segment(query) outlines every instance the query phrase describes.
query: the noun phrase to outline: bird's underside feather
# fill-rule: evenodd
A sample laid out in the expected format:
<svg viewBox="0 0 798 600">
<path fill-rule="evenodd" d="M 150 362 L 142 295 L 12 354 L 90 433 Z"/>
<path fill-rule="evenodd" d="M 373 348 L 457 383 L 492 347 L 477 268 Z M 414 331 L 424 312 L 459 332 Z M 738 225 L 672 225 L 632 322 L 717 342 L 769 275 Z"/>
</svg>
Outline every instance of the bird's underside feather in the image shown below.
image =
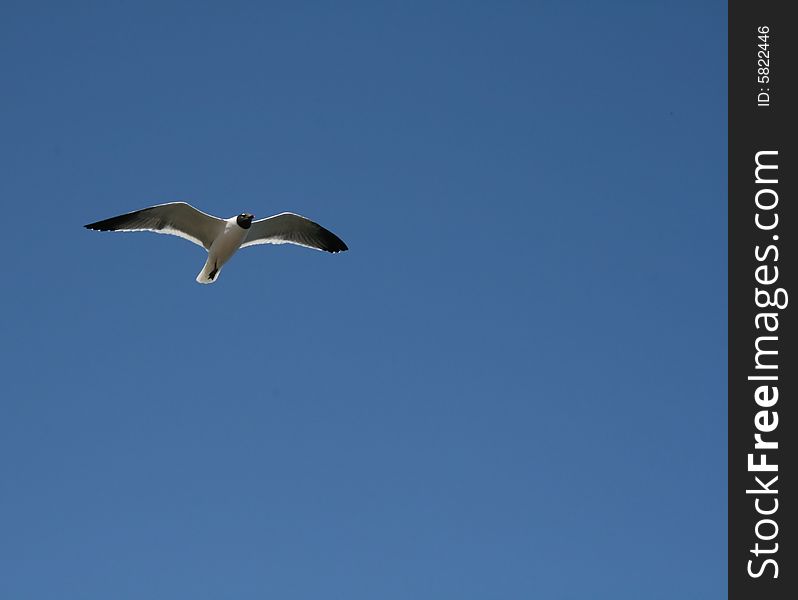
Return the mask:
<svg viewBox="0 0 798 600">
<path fill-rule="evenodd" d="M 349 250 L 347 245 L 335 234 L 318 224 L 297 214 L 285 212 L 265 219 L 254 221 L 241 247 L 263 244 L 279 244 L 288 243 L 333 253 Z"/>
<path fill-rule="evenodd" d="M 85 225 L 86 228 L 99 231 L 148 231 L 179 236 L 205 248 L 209 249 L 214 240 L 224 228 L 225 222 L 219 218 L 206 214 L 183 202 L 176 202 L 154 206 Z"/>
</svg>

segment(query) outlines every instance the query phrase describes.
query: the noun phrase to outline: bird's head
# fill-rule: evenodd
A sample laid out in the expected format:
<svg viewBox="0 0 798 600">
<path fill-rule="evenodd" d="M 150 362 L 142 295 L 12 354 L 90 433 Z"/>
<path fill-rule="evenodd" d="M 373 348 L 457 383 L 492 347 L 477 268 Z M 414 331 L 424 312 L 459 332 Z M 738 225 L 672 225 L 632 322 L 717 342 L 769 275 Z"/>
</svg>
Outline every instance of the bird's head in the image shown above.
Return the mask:
<svg viewBox="0 0 798 600">
<path fill-rule="evenodd" d="M 244 229 L 249 229 L 251 225 L 254 218 L 254 215 L 247 213 L 242 213 L 238 215 L 236 220 L 238 225 Z"/>
</svg>

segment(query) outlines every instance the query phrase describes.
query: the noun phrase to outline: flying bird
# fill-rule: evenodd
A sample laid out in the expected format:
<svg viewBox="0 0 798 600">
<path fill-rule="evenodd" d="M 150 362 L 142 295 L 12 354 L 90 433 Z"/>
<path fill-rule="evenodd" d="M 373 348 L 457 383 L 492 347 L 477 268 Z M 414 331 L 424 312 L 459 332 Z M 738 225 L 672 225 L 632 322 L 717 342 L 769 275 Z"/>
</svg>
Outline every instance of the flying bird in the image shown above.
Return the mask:
<svg viewBox="0 0 798 600">
<path fill-rule="evenodd" d="M 279 244 L 288 243 L 333 253 L 345 251 L 349 248 L 338 236 L 316 223 L 302 216 L 287 212 L 256 221 L 251 213 L 242 213 L 227 219 L 223 219 L 204 213 L 184 202 L 173 202 L 150 207 L 85 225 L 88 229 L 100 231 L 148 231 L 179 236 L 203 247 L 208 253 L 208 258 L 196 279 L 197 283 L 210 284 L 217 279 L 222 268 L 239 248 L 261 244 Z"/>
</svg>

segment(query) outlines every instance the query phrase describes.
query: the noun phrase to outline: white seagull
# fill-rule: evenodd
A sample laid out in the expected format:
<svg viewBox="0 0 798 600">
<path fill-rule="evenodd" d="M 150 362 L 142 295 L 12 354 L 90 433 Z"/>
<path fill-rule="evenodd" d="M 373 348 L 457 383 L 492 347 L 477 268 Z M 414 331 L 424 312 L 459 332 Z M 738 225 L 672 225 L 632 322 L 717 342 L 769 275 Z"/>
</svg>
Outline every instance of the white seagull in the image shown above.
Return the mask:
<svg viewBox="0 0 798 600">
<path fill-rule="evenodd" d="M 334 253 L 348 250 L 347 246 L 338 236 L 316 223 L 297 214 L 286 212 L 255 221 L 253 214 L 243 213 L 225 220 L 202 212 L 184 202 L 174 202 L 154 206 L 89 224 L 85 228 L 100 231 L 148 231 L 179 236 L 203 247 L 208 253 L 207 261 L 195 280 L 199 283 L 210 284 L 216 280 L 223 266 L 239 248 L 260 244 L 278 244 L 289 243 Z"/>
</svg>

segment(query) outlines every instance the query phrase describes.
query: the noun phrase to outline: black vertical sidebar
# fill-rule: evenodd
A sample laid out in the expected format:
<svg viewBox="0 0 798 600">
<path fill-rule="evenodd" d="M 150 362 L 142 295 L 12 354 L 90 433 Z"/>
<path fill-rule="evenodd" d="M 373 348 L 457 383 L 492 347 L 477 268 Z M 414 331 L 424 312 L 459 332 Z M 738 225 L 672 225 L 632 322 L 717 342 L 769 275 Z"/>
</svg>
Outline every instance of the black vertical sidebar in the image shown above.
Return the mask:
<svg viewBox="0 0 798 600">
<path fill-rule="evenodd" d="M 798 235 L 796 137 L 795 123 L 798 104 L 794 88 L 798 67 L 795 57 L 798 23 L 788 15 L 789 2 L 731 0 L 729 4 L 729 388 L 729 538 L 728 559 L 729 597 L 733 600 L 769 600 L 798 598 L 798 535 L 795 530 L 798 501 L 794 492 L 798 471 L 795 467 L 798 456 L 798 412 L 795 407 L 798 401 L 795 312 L 798 307 L 798 262 L 795 249 Z"/>
</svg>

